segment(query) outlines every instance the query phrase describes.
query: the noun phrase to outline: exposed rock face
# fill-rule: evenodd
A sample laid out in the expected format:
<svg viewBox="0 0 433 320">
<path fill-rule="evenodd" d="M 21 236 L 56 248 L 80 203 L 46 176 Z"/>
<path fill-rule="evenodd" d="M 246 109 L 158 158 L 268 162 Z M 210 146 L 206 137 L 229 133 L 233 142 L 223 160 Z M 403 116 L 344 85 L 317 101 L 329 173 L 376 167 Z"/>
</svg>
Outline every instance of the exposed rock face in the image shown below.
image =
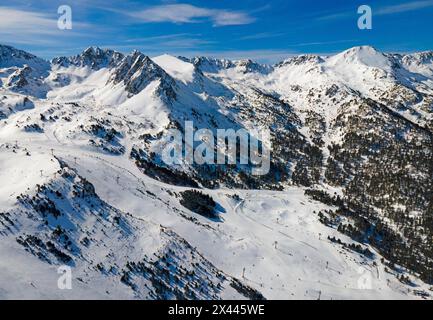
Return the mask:
<svg viewBox="0 0 433 320">
<path fill-rule="evenodd" d="M 116 67 L 109 81 L 114 84 L 123 83 L 126 91 L 133 95 L 137 94 L 149 85 L 152 81 L 160 81 L 160 92 L 168 96 L 174 95 L 173 87 L 175 83 L 168 74 L 148 57 L 138 51 L 134 51 L 133 53 L 123 58 Z"/>
</svg>

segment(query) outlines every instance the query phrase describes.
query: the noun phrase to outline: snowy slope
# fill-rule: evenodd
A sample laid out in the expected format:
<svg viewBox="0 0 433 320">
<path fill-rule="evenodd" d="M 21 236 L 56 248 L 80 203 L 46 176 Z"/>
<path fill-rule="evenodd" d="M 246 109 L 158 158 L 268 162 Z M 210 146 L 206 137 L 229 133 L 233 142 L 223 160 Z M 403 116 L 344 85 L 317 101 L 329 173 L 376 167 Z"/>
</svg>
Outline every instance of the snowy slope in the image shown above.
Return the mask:
<svg viewBox="0 0 433 320">
<path fill-rule="evenodd" d="M 10 196 L 2 200 L 2 210 L 12 206 L 11 201 L 16 194 L 34 194 L 36 184 L 46 184 L 54 190 L 74 189 L 63 182 L 65 174 L 54 174 L 60 166 L 57 160 L 51 156 L 51 148 L 57 157 L 72 167 L 63 171 L 75 170 L 95 186 L 95 192 L 106 204 L 93 199 L 96 212 L 112 211 L 111 215 L 120 215 L 128 225 L 125 230 L 117 231 L 110 220 L 99 222 L 90 208 L 86 209 L 77 222 L 74 217 L 76 206 L 87 207 L 86 200 L 63 199 L 55 200 L 56 206 L 62 213 L 61 218 L 50 218 L 50 228 L 55 229 L 59 224 L 74 242 L 77 253 L 74 257 L 74 289 L 69 292 L 57 291 L 57 269 L 53 266 L 64 264 L 54 260 L 52 266 L 37 261 L 36 267 L 30 269 L 23 267 L 10 269 L 10 265 L 24 266 L 37 258 L 26 255 L 13 238 L 30 234 L 45 235 L 35 222 L 29 223 L 21 211 L 21 205 L 10 212 L 14 227 L 9 228 L 3 221 L 3 237 L 8 241 L 2 242 L 0 253 L 8 258 L 8 263 L 2 262 L 2 298 L 131 298 L 135 297 L 152 298 L 152 293 L 144 288 L 136 292 L 120 281 L 120 269 L 124 269 L 125 261 L 137 261 L 162 249 L 164 241 L 180 241 L 167 239 L 159 232 L 160 225 L 177 233 L 219 270 L 223 270 L 225 274 L 238 278 L 270 299 L 291 299 L 295 298 L 316 299 L 321 295 L 322 299 L 373 298 L 409 298 L 407 288 L 384 270 L 378 255 L 373 259 L 367 259 L 327 240 L 328 236 L 339 236 L 345 243 L 351 240 L 320 224 L 315 212 L 326 207 L 305 197 L 301 188 L 291 188 L 284 192 L 274 192 L 230 190 L 208 191 L 224 209 L 221 222 L 213 222 L 181 208 L 175 195 L 183 189 L 159 183 L 142 175 L 128 159 L 109 156 L 81 148 L 62 145 L 53 140 L 34 140 L 31 134 L 24 134 L 20 139 L 20 154 L 14 154 L 12 150 L 2 151 L 2 155 L 15 163 L 8 165 L 9 170 L 1 174 L 14 184 L 2 193 Z M 25 161 L 31 161 L 32 165 L 43 169 L 43 175 L 27 170 L 10 174 L 11 170 L 25 166 Z M 371 289 L 365 290 L 359 287 L 359 279 L 364 273 L 372 279 Z M 87 234 L 94 243 L 87 248 L 79 242 Z M 217 296 L 222 298 L 239 297 L 229 288 L 231 293 L 220 292 Z M 178 248 L 180 255 L 190 249 Z M 103 208 L 109 203 L 115 204 L 114 208 Z M 112 273 L 107 271 L 114 266 L 118 271 Z M 100 264 L 105 268 L 101 271 L 95 267 Z M 24 149 L 29 150 L 31 157 L 24 154 Z M 74 183 L 79 184 L 81 178 L 74 178 Z M 2 160 L 2 169 L 8 164 Z M 102 227 L 102 234 L 95 231 Z"/>
<path fill-rule="evenodd" d="M 194 78 L 194 74 L 195 70 L 193 65 L 190 63 L 182 61 L 182 60 L 169 55 L 164 55 L 156 57 L 152 60 L 165 70 L 168 74 L 174 78 L 183 82 L 186 84 L 192 82 Z"/>
</svg>

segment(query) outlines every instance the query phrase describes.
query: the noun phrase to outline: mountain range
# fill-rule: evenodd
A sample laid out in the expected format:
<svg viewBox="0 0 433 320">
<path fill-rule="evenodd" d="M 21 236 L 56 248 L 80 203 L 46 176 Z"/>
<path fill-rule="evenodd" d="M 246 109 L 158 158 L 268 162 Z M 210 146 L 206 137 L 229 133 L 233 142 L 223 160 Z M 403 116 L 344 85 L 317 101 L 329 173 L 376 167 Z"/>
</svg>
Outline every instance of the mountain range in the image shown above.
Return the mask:
<svg viewBox="0 0 433 320">
<path fill-rule="evenodd" d="M 433 269 L 433 52 L 402 54 L 383 53 L 370 46 L 355 47 L 331 56 L 299 55 L 273 65 L 265 65 L 249 60 L 236 61 L 203 57 L 188 58 L 165 55 L 152 58 L 138 51 L 126 54 L 93 46 L 73 57 L 58 57 L 48 61 L 13 47 L 0 45 L 0 285 L 0 298 L 205 299 L 411 299 L 428 298 L 432 295 Z M 263 176 L 253 176 L 249 165 L 166 165 L 156 151 L 161 147 L 161 137 L 171 129 L 185 130 L 185 121 L 193 121 L 195 129 L 266 129 L 271 131 L 272 148 L 270 172 Z M 58 290 L 58 266 L 70 266 L 73 277 L 73 290 Z"/>
</svg>

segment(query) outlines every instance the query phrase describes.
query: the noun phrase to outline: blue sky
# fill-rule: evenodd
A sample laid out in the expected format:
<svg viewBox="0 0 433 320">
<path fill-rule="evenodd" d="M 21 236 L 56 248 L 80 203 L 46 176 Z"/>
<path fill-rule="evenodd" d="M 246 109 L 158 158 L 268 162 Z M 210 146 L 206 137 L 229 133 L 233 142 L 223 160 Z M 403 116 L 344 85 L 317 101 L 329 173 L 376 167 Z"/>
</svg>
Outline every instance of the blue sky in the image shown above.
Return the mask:
<svg viewBox="0 0 433 320">
<path fill-rule="evenodd" d="M 35 1 L 23 0 L 9 0 L 0 4 L 0 43 L 12 45 L 26 50 L 45 58 L 75 54 L 92 45 L 128 52 L 137 49 L 151 56 L 165 53 L 188 56 L 203 55 L 236 59 L 248 57 L 263 62 L 276 62 L 288 56 L 301 53 L 331 54 L 357 45 L 371 45 L 386 52 L 404 52 L 433 50 L 433 0 L 364 0 L 360 1 L 346 0 L 237 0 L 182 1 L 152 0 L 140 1 L 86 0 L 62 1 L 44 0 Z M 357 10 L 361 4 L 368 4 L 373 10 L 373 30 L 359 30 L 357 26 L 358 15 Z M 72 7 L 73 30 L 61 30 L 57 29 L 58 7 L 67 3 Z"/>
</svg>

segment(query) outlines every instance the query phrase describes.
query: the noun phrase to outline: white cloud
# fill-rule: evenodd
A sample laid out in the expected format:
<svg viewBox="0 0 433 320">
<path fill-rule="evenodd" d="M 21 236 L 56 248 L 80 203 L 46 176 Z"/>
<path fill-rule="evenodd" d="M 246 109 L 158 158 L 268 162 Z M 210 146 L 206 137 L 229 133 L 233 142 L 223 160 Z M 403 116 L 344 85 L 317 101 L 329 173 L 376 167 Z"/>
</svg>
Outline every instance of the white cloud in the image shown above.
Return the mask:
<svg viewBox="0 0 433 320">
<path fill-rule="evenodd" d="M 146 49 L 156 47 L 163 49 L 186 49 L 191 48 L 202 47 L 216 43 L 205 39 L 199 34 L 179 33 L 177 34 L 170 34 L 154 36 L 137 38 L 133 38 L 124 40 L 125 44 L 121 45 L 114 45 L 115 47 L 134 48 Z"/>
<path fill-rule="evenodd" d="M 390 15 L 394 14 L 407 12 L 414 11 L 427 8 L 429 7 L 433 7 L 433 0 L 423 0 L 421 1 L 415 1 L 403 3 L 396 5 L 386 6 L 380 7 L 376 9 L 373 6 L 373 15 Z M 349 11 L 336 13 L 319 17 L 317 20 L 322 21 L 331 20 L 335 20 L 353 17 L 357 14 L 355 9 L 354 11 Z"/>
<path fill-rule="evenodd" d="M 433 2 L 432 0 L 428 0 L 426 1 L 420 1 L 410 2 L 392 6 L 384 7 L 376 11 L 376 14 L 381 15 L 393 14 L 398 13 L 412 11 L 421 9 L 433 6 Z"/>
<path fill-rule="evenodd" d="M 216 26 L 241 25 L 248 24 L 255 22 L 255 19 L 244 13 L 240 12 L 238 12 L 218 11 L 217 10 L 213 16 L 214 22 Z"/>
<path fill-rule="evenodd" d="M 73 30 L 59 30 L 57 23 L 58 17 L 55 10 L 52 15 L 45 13 L 33 11 L 29 11 L 17 8 L 5 7 L 0 6 L 0 42 L 13 45 L 17 44 L 38 45 L 58 45 L 60 39 L 65 40 L 66 38 L 69 40 L 74 37 L 81 37 L 90 33 L 79 33 L 85 29 L 92 28 L 94 35 L 97 29 L 89 24 L 78 22 L 73 22 Z"/>
<path fill-rule="evenodd" d="M 34 12 L 19 10 L 11 8 L 4 7 L 0 7 L 0 34 L 52 34 L 56 32 L 57 26 L 57 19 L 52 19 L 42 14 Z"/>
<path fill-rule="evenodd" d="M 253 23 L 255 19 L 246 13 L 239 11 L 233 11 L 218 9 L 211 9 L 198 7 L 188 4 L 170 4 L 166 5 L 153 6 L 141 11 L 128 13 L 129 15 L 138 19 L 144 22 L 160 22 L 183 23 L 197 23 L 211 20 L 215 26 L 241 25 Z"/>
</svg>

